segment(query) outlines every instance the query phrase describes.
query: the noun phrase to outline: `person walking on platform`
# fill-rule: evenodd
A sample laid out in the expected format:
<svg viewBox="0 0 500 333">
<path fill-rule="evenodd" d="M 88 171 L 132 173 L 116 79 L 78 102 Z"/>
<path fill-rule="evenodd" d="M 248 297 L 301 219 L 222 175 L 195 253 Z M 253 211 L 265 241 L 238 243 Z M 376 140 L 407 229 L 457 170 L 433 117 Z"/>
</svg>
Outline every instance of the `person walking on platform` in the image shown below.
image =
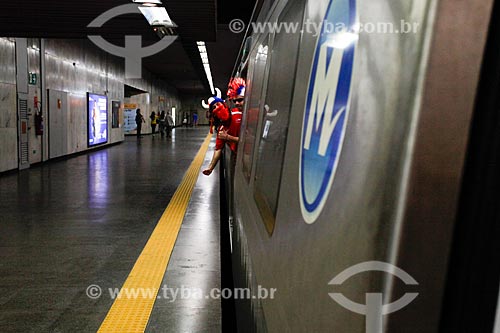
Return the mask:
<svg viewBox="0 0 500 333">
<path fill-rule="evenodd" d="M 233 102 L 235 106 L 230 112 L 224 101 L 218 98 L 212 98 L 210 105 L 211 112 L 214 119 L 214 124 L 216 128 L 217 137 L 216 142 L 216 147 L 211 161 L 207 169 L 202 171 L 204 175 L 210 175 L 220 159 L 222 155 L 222 149 L 227 142 L 231 150 L 232 154 L 231 159 L 235 161 L 238 143 L 244 103 L 245 88 L 246 86 L 245 80 L 241 78 L 235 78 L 230 81 L 227 94 L 229 100 Z"/>
<path fill-rule="evenodd" d="M 192 116 L 193 118 L 193 126 L 196 127 L 197 127 L 198 123 L 198 115 L 195 111 L 195 114 L 194 112 Z"/>
<path fill-rule="evenodd" d="M 171 137 L 171 133 L 173 128 L 174 128 L 174 122 L 172 117 L 169 111 L 167 114 L 166 122 L 167 130 L 167 138 Z"/>
<path fill-rule="evenodd" d="M 141 138 L 141 135 L 142 123 L 145 123 L 145 120 L 141 113 L 140 109 L 137 109 L 136 111 L 136 115 L 135 120 L 137 128 L 136 130 L 137 136 L 137 138 Z"/>
<path fill-rule="evenodd" d="M 161 135 L 161 137 L 164 137 L 165 133 L 165 129 L 166 119 L 165 111 L 163 110 L 160 114 L 160 115 L 158 119 L 159 131 Z"/>
<path fill-rule="evenodd" d="M 150 117 L 151 121 L 152 135 L 154 136 L 156 128 L 157 122 L 157 117 L 155 112 L 153 111 L 152 110 Z"/>
</svg>

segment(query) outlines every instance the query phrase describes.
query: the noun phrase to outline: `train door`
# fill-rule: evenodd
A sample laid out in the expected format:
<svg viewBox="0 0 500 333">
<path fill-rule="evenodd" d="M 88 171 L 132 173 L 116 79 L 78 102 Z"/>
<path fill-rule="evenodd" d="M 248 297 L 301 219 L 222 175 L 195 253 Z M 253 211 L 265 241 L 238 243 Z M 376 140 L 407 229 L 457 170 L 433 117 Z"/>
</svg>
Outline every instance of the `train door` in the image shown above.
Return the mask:
<svg viewBox="0 0 500 333">
<path fill-rule="evenodd" d="M 67 132 L 68 113 L 67 106 L 67 93 L 61 91 L 49 90 L 48 93 L 48 118 L 49 124 L 48 128 L 49 134 L 49 159 L 66 155 L 68 153 L 67 142 L 68 135 Z"/>
<path fill-rule="evenodd" d="M 297 31 L 293 33 L 278 33 L 274 34 L 268 67 L 267 82 L 262 94 L 263 103 L 259 121 L 260 125 L 256 142 L 255 171 L 253 179 L 253 196 L 265 227 L 269 235 L 273 233 L 275 225 L 282 179 L 286 144 L 290 118 L 292 108 L 293 90 L 295 82 L 300 39 L 302 34 Z M 302 22 L 304 13 L 305 1 L 288 2 L 277 18 L 277 22 L 284 24 L 288 22 Z"/>
</svg>

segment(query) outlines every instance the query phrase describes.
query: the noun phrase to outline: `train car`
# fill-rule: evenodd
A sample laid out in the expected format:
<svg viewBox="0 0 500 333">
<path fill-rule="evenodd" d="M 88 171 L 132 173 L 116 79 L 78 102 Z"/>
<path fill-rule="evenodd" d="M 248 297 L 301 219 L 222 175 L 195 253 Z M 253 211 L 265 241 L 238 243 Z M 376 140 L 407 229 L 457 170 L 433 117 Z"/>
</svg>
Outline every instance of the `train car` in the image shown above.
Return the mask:
<svg viewBox="0 0 500 333">
<path fill-rule="evenodd" d="M 486 154 L 474 159 L 470 152 L 485 142 L 474 139 L 486 135 L 487 120 L 472 126 L 481 100 L 494 99 L 495 93 L 484 84 L 491 70 L 499 65 L 491 45 L 498 34 L 490 21 L 494 2 L 490 0 L 468 2 L 445 0 L 398 1 L 388 0 L 268 0 L 258 2 L 234 75 L 247 79 L 245 107 L 236 162 L 233 170 L 227 157 L 225 174 L 230 198 L 228 210 L 233 277 L 235 288 L 251 288 L 252 297 L 235 301 L 238 331 L 277 332 L 421 332 L 460 331 L 491 331 L 498 297 L 498 247 L 488 249 L 489 256 L 473 264 L 460 256 L 465 250 L 492 243 L 498 232 L 493 233 L 487 222 L 474 221 L 472 198 L 484 199 L 482 188 L 489 180 L 481 179 L 478 164 L 488 165 Z M 467 293 L 480 274 L 488 276 L 489 290 L 473 297 Z M 468 283 L 459 280 L 469 269 L 474 269 Z M 487 308 L 469 305 L 475 302 L 486 302 Z"/>
</svg>

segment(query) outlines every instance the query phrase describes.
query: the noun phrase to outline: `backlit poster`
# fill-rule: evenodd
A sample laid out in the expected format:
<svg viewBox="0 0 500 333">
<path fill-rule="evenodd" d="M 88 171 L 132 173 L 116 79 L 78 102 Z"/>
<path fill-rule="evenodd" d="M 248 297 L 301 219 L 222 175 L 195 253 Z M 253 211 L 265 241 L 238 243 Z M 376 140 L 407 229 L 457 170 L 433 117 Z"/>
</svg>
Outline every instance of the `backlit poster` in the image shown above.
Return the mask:
<svg viewBox="0 0 500 333">
<path fill-rule="evenodd" d="M 107 96 L 88 93 L 88 145 L 89 147 L 101 144 L 107 143 L 108 139 L 108 111 Z"/>
<path fill-rule="evenodd" d="M 136 134 L 136 130 L 137 126 L 135 121 L 136 113 L 138 106 L 137 104 L 125 104 L 124 107 L 124 133 L 127 134 Z"/>
</svg>

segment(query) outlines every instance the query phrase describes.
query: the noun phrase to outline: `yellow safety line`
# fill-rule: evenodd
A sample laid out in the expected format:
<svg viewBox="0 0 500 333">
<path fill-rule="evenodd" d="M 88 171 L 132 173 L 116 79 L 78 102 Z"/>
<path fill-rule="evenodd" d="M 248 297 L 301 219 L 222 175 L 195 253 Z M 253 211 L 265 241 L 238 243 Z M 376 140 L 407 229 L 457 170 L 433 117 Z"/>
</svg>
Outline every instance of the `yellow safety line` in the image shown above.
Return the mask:
<svg viewBox="0 0 500 333">
<path fill-rule="evenodd" d="M 176 240 L 194 187 L 196 183 L 212 135 L 208 134 L 204 142 L 163 214 L 120 291 L 121 297 L 116 298 L 106 317 L 100 327 L 98 332 L 144 332 L 148 322 Z M 127 297 L 127 290 L 131 296 L 134 291 L 139 297 Z M 141 293 L 152 292 L 150 295 Z"/>
</svg>

